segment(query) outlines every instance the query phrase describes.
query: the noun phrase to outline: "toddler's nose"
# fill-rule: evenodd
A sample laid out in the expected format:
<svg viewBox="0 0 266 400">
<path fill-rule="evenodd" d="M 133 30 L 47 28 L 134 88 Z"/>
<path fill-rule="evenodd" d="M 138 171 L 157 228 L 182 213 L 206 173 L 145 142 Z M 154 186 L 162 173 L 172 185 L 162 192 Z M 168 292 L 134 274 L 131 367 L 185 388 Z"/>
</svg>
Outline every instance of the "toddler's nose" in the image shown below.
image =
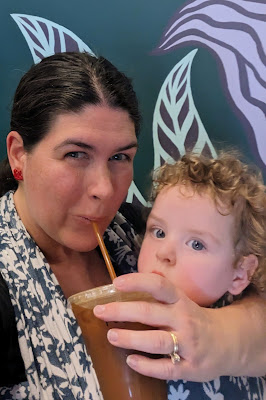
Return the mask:
<svg viewBox="0 0 266 400">
<path fill-rule="evenodd" d="M 170 242 L 166 243 L 166 241 L 163 241 L 163 242 L 157 250 L 156 253 L 156 255 L 159 261 L 170 266 L 175 265 L 176 261 L 176 254 L 175 247 Z"/>
</svg>

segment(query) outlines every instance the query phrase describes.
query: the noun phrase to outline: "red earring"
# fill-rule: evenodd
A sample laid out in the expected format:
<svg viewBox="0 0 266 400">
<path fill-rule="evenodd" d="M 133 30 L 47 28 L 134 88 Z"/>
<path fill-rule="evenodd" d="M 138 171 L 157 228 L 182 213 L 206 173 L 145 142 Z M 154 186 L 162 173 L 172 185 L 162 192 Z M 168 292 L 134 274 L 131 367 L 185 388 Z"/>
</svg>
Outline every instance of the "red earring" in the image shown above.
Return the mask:
<svg viewBox="0 0 266 400">
<path fill-rule="evenodd" d="M 13 173 L 14 177 L 17 181 L 23 180 L 23 178 L 22 171 L 17 169 L 14 169 Z"/>
</svg>

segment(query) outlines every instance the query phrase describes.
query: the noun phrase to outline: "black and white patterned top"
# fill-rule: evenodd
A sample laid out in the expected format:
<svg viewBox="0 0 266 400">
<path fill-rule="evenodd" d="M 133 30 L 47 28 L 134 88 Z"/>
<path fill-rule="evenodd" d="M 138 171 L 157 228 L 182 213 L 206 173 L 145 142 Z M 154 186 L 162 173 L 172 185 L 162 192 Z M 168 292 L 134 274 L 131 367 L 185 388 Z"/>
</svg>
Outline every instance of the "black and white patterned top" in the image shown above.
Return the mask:
<svg viewBox="0 0 266 400">
<path fill-rule="evenodd" d="M 69 303 L 63 294 L 57 280 L 43 254 L 26 230 L 16 211 L 13 199 L 13 193 L 9 192 L 0 199 L 0 271 L 7 285 L 14 310 L 18 334 L 20 351 L 24 362 L 27 380 L 12 387 L 0 387 L 0 399 L 15 399 L 46 400 L 56 399 L 81 400 L 98 400 L 102 398 L 97 378 L 89 356 L 86 351 L 79 326 L 76 321 Z M 118 273 L 136 271 L 136 265 L 139 248 L 139 239 L 130 225 L 119 212 L 105 234 L 108 247 Z"/>
<path fill-rule="evenodd" d="M 43 254 L 27 232 L 16 212 L 13 200 L 13 193 L 9 192 L 0 199 L 0 271 L 6 281 L 15 313 L 20 349 L 25 366 L 27 381 L 23 382 L 12 387 L 0 387 L 0 397 L 7 400 L 16 399 L 44 400 L 57 399 L 80 400 L 86 399 L 93 400 L 102 398 L 95 372 L 92 366 L 90 357 L 86 352 L 80 331 L 70 306 L 61 289 Z M 224 376 L 209 382 L 200 383 L 179 380 L 168 382 L 168 400 L 266 400 L 265 378 L 235 377 Z M 129 222 L 121 213 L 118 213 L 104 234 L 105 243 L 115 268 L 117 275 L 136 271 L 141 240 Z M 231 303 L 233 298 L 226 295 L 212 307 L 221 307 Z"/>
</svg>

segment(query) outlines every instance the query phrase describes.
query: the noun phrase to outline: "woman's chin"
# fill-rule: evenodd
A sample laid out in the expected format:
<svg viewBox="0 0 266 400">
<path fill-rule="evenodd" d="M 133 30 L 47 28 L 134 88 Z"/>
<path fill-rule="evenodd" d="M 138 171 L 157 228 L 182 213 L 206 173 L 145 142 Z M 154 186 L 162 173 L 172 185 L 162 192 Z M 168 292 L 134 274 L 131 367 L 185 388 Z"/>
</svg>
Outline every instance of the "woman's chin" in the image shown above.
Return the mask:
<svg viewBox="0 0 266 400">
<path fill-rule="evenodd" d="M 86 253 L 95 250 L 98 245 L 96 238 L 92 240 L 76 239 L 74 239 L 65 243 L 65 247 L 66 247 L 73 251 L 81 253 Z"/>
</svg>

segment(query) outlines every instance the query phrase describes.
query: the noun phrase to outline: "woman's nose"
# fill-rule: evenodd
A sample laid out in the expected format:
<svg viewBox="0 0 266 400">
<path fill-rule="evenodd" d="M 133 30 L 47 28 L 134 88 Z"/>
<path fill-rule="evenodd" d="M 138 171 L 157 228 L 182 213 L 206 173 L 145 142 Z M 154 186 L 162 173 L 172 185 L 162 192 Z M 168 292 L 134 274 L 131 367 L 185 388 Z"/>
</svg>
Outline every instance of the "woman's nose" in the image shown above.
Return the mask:
<svg viewBox="0 0 266 400">
<path fill-rule="evenodd" d="M 175 265 L 176 261 L 176 250 L 174 244 L 175 243 L 163 241 L 156 251 L 156 255 L 159 261 L 164 264 L 172 266 Z"/>
<path fill-rule="evenodd" d="M 109 171 L 108 167 L 99 167 L 98 169 L 93 172 L 88 187 L 89 196 L 99 199 L 103 200 L 111 198 L 114 194 L 114 186 L 113 184 L 111 172 Z"/>
</svg>

